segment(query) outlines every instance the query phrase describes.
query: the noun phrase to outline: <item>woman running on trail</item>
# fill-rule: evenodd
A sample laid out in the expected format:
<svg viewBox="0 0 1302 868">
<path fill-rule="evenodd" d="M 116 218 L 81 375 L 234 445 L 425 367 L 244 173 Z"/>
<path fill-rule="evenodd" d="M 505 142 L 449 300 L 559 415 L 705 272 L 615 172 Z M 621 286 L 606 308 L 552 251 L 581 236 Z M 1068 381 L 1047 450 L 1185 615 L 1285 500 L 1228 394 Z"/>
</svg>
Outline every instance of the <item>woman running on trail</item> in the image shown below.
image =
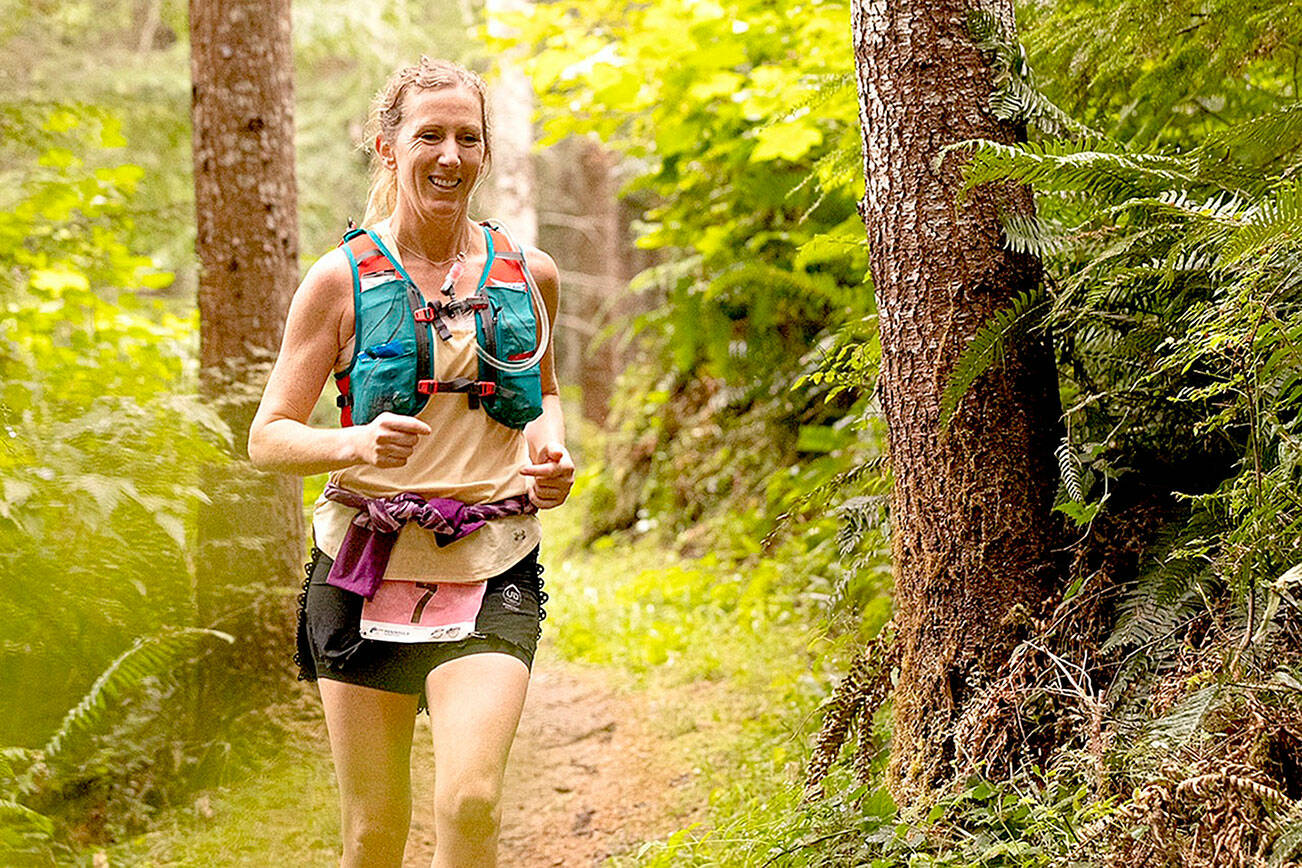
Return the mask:
<svg viewBox="0 0 1302 868">
<path fill-rule="evenodd" d="M 394 74 L 372 106 L 372 183 L 364 226 L 312 266 L 291 302 L 282 347 L 249 435 L 249 454 L 259 467 L 302 475 L 330 471 L 330 483 L 315 507 L 313 557 L 300 606 L 298 656 L 302 677 L 318 680 L 338 780 L 343 822 L 343 866 L 400 866 L 412 814 L 409 757 L 417 708 L 428 707 L 434 745 L 435 866 L 495 866 L 503 772 L 520 717 L 543 613 L 537 509 L 561 505 L 574 481 L 548 336 L 558 306 L 558 272 L 546 253 L 516 248 L 506 228 L 477 223 L 467 217 L 471 193 L 486 172 L 491 154 L 484 82 L 457 64 L 425 59 Z M 306 422 L 332 370 L 340 388 L 345 428 L 313 429 Z"/>
</svg>

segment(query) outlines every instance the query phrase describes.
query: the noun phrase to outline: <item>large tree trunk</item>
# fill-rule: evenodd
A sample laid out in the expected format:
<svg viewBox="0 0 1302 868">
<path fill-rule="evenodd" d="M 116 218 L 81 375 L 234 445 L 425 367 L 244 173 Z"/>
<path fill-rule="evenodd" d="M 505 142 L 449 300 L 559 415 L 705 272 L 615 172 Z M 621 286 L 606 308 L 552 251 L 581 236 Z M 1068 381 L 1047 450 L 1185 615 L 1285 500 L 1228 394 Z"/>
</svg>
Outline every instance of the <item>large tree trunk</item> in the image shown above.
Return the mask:
<svg viewBox="0 0 1302 868">
<path fill-rule="evenodd" d="M 292 59 L 289 0 L 191 0 L 193 143 L 201 331 L 201 390 L 232 428 L 236 460 L 207 481 L 212 502 L 201 517 L 197 593 L 199 622 L 236 632 L 241 640 L 236 659 L 265 672 L 271 659 L 287 658 L 292 620 L 287 615 L 288 587 L 299 570 L 304 547 L 300 482 L 290 477 L 258 474 L 243 459 L 248 430 L 269 366 L 279 344 L 288 304 L 298 279 L 296 191 L 294 169 Z"/>
<path fill-rule="evenodd" d="M 1010 347 L 1001 365 L 979 381 L 962 402 L 946 433 L 939 426 L 941 396 L 955 362 L 979 327 L 1040 278 L 1038 261 L 1001 249 L 997 213 L 1031 213 L 1034 204 L 1027 189 L 1009 186 L 979 189 L 958 204 L 961 157 L 939 163 L 941 147 L 970 138 L 1014 142 L 1023 132 L 995 118 L 987 107 L 993 84 L 988 60 L 975 45 L 966 22 L 975 0 L 854 0 L 852 22 L 864 145 L 866 188 L 862 207 L 870 248 L 882 348 L 879 392 L 888 427 L 893 476 L 892 523 L 900 670 L 896 691 L 891 783 L 898 796 L 908 800 L 944 778 L 961 747 L 954 740 L 955 723 L 987 675 L 995 673 L 1019 637 L 1018 612 L 1038 610 L 1052 582 L 1050 514 L 1056 476 L 1052 454 L 1060 414 L 1050 347 L 1038 339 Z M 1011 2 L 1000 0 L 998 14 L 1011 27 Z"/>
</svg>

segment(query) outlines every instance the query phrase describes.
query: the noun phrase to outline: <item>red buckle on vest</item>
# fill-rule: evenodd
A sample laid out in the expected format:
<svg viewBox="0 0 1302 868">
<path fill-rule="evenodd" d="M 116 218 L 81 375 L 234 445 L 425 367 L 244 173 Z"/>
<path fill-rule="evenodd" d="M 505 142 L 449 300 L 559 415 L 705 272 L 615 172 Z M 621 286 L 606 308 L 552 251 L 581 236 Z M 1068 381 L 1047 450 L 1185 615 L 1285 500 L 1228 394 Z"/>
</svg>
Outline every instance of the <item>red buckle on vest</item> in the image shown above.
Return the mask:
<svg viewBox="0 0 1302 868">
<path fill-rule="evenodd" d="M 467 393 L 482 397 L 495 395 L 496 383 L 488 381 L 476 381 L 471 389 L 464 389 Z M 429 395 L 441 392 L 439 380 L 423 379 L 417 382 L 417 393 Z M 460 389 L 451 391 L 464 391 Z"/>
<path fill-rule="evenodd" d="M 413 317 L 415 322 L 424 323 L 433 322 L 437 315 L 437 311 L 429 306 L 413 309 Z"/>
</svg>

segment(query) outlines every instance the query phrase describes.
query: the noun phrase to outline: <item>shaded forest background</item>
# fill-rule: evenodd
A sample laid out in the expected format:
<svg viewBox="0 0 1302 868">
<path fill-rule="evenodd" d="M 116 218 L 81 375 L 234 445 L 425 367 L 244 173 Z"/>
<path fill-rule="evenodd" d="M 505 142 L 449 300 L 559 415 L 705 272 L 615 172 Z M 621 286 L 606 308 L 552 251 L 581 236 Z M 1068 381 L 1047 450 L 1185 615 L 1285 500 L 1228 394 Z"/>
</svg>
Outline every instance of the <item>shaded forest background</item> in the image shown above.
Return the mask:
<svg viewBox="0 0 1302 868">
<path fill-rule="evenodd" d="M 360 123 L 371 95 L 399 58 L 444 55 L 487 71 L 507 42 L 531 47 L 524 65 L 537 95 L 539 243 L 561 263 L 569 293 L 558 343 L 583 476 L 571 510 L 582 515 L 577 549 L 606 551 L 647 541 L 708 562 L 727 579 L 672 572 L 627 601 L 628 621 L 608 636 L 580 619 L 559 628 L 565 654 L 623 663 L 614 638 L 636 643 L 636 666 L 672 665 L 693 630 L 743 631 L 762 644 L 771 625 L 799 625 L 809 639 L 787 662 L 786 716 L 756 741 L 750 782 L 717 798 L 712 829 L 688 830 L 643 852 L 646 864 L 1048 864 L 1056 860 L 1223 865 L 1290 864 L 1302 844 L 1302 665 L 1299 661 L 1299 461 L 1302 105 L 1302 7 L 1289 2 L 1162 4 L 1130 0 L 1019 4 L 1017 29 L 975 6 L 964 27 L 991 67 L 990 114 L 1027 131 L 1026 144 L 958 143 L 936 158 L 961 164 L 968 191 L 1013 180 L 1036 189 L 1035 214 L 1003 214 L 999 243 L 1043 262 L 1043 280 L 978 328 L 943 383 L 942 431 L 1024 341 L 1052 344 L 1063 411 L 1055 456 L 1056 583 L 1043 610 L 1006 613 L 1012 653 L 964 676 L 931 797 L 914 800 L 885 784 L 892 728 L 891 467 L 878 390 L 881 348 L 861 200 L 865 183 L 849 2 L 548 2 L 514 18 L 515 38 L 490 37 L 474 2 L 294 3 L 300 267 L 331 246 L 366 198 Z M 0 846 L 10 859 L 48 865 L 139 833 L 195 790 L 247 776 L 279 724 L 267 707 L 291 669 L 267 660 L 267 684 L 229 686 L 226 721 L 201 727 L 197 659 L 250 642 L 241 613 L 268 592 L 291 612 L 296 576 L 233 590 L 223 619 L 197 617 L 203 474 L 249 475 L 233 448 L 243 439 L 199 394 L 186 7 L 162 0 L 7 4 L 3 18 L 0 264 L 6 315 L 0 326 L 0 527 L 5 631 L 0 656 Z"/>
</svg>

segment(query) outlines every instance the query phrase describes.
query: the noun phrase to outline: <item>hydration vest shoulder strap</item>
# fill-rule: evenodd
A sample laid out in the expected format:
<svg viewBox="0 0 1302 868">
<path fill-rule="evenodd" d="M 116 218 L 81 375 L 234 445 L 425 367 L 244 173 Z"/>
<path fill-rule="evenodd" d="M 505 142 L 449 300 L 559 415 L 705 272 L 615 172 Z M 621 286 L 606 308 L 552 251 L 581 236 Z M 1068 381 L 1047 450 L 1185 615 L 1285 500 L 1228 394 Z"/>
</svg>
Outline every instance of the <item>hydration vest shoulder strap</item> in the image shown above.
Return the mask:
<svg viewBox="0 0 1302 868">
<path fill-rule="evenodd" d="M 485 221 L 483 225 L 490 237 L 491 243 L 490 255 L 493 257 L 486 271 L 486 281 L 497 283 L 519 283 L 526 280 L 527 265 L 523 251 L 514 245 L 508 233 L 497 222 Z"/>
<path fill-rule="evenodd" d="M 398 283 L 407 303 L 414 327 L 413 332 L 416 347 L 417 363 L 412 389 L 422 378 L 433 375 L 433 357 L 429 322 L 417 314 L 426 309 L 426 302 L 414 282 L 374 233 L 368 230 L 358 228 L 347 231 L 340 243 L 350 264 L 352 279 L 354 322 L 354 345 L 353 358 L 345 372 L 335 375 L 340 394 L 337 403 L 341 411 L 341 426 L 352 425 L 353 399 L 350 376 L 362 348 L 358 336 L 362 331 L 358 318 L 362 316 L 363 308 L 361 294 L 365 290 L 388 284 Z"/>
</svg>

